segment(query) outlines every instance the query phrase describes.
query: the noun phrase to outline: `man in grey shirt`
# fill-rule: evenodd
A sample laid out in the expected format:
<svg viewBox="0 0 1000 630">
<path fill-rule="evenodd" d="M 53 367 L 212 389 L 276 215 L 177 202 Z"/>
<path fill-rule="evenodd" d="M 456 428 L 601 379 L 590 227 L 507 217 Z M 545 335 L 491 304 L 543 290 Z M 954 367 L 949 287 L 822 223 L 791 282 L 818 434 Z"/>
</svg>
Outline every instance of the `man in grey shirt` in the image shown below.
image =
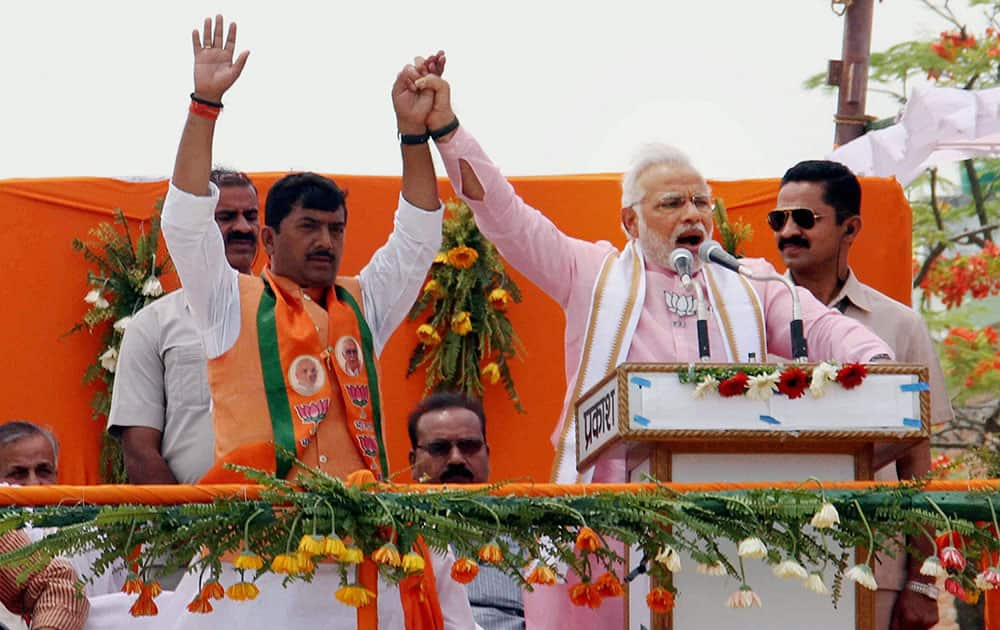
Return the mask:
<svg viewBox="0 0 1000 630">
<path fill-rule="evenodd" d="M 121 441 L 128 479 L 135 484 L 196 483 L 214 462 L 214 441 L 205 351 L 181 288 L 141 309 L 128 324 L 123 339 L 116 371 L 108 430 Z M 257 254 L 259 229 L 257 191 L 251 180 L 243 173 L 218 168 L 211 173 L 211 181 L 219 187 L 220 195 L 214 217 L 221 231 L 228 263 L 241 273 L 249 273 Z"/>
<path fill-rule="evenodd" d="M 486 421 L 483 409 L 479 402 L 456 393 L 437 393 L 426 398 L 409 414 L 408 431 L 411 443 L 409 458 L 413 478 L 420 483 L 487 483 L 489 475 L 489 448 L 486 442 Z M 484 630 L 524 630 L 525 626 L 522 590 L 507 575 L 493 567 L 481 565 L 478 575 L 466 588 L 475 621 Z"/>
</svg>

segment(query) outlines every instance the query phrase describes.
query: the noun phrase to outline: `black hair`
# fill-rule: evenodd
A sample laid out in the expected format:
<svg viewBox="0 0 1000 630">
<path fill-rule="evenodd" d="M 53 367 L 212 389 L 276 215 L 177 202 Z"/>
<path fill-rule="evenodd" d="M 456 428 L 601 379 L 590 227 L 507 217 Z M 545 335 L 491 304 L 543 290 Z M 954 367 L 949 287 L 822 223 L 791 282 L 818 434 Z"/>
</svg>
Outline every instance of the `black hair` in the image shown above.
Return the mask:
<svg viewBox="0 0 1000 630">
<path fill-rule="evenodd" d="M 268 193 L 265 205 L 265 224 L 278 232 L 280 224 L 291 212 L 296 205 L 305 208 L 332 212 L 344 208 L 344 220 L 347 220 L 346 192 L 340 189 L 333 180 L 311 172 L 289 174 L 281 178 L 273 184 Z"/>
<path fill-rule="evenodd" d="M 860 216 L 861 188 L 857 177 L 845 166 L 837 162 L 822 160 L 809 160 L 800 162 L 786 171 L 781 181 L 782 186 L 791 182 L 814 182 L 823 184 L 824 192 L 823 201 L 835 209 L 835 218 L 838 225 L 851 216 Z"/>
<path fill-rule="evenodd" d="M 470 410 L 478 417 L 484 442 L 486 438 L 486 421 L 484 409 L 480 401 L 458 392 L 440 392 L 431 395 L 421 400 L 408 416 L 408 431 L 412 450 L 417 448 L 417 426 L 421 417 L 428 412 L 451 408 L 462 408 Z"/>
</svg>

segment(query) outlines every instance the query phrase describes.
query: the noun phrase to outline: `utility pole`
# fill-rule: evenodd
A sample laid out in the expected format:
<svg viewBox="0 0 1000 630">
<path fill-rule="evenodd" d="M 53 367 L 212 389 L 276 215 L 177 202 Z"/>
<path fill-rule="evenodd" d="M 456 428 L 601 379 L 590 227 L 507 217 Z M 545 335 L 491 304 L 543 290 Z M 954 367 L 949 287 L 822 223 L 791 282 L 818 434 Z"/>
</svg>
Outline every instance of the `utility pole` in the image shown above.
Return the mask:
<svg viewBox="0 0 1000 630">
<path fill-rule="evenodd" d="M 844 30 L 841 60 L 830 60 L 828 68 L 827 84 L 838 87 L 838 107 L 835 116 L 835 145 L 840 146 L 864 134 L 866 123 L 875 119 L 865 114 L 874 0 L 833 0 L 834 5 L 840 4 L 845 7 Z"/>
</svg>

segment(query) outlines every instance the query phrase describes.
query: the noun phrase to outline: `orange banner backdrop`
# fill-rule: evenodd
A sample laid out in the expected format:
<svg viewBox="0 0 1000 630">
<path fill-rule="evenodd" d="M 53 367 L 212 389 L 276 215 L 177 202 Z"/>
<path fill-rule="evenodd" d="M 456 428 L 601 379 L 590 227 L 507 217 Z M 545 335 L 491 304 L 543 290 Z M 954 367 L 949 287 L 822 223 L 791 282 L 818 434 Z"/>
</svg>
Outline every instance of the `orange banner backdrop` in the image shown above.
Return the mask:
<svg viewBox="0 0 1000 630">
<path fill-rule="evenodd" d="M 61 443 L 60 482 L 70 484 L 96 484 L 102 424 L 89 419 L 91 390 L 80 383 L 84 369 L 101 351 L 98 333 L 64 334 L 84 315 L 88 265 L 69 244 L 121 207 L 139 230 L 165 192 L 167 182 L 131 182 L 101 178 L 0 180 L 0 251 L 4 251 L 4 307 L 0 313 L 0 345 L 5 363 L 0 381 L 0 420 L 25 419 L 53 428 Z M 526 414 L 517 414 L 499 386 L 487 391 L 486 402 L 493 479 L 547 480 L 553 453 L 548 439 L 558 416 L 565 387 L 562 343 L 564 318 L 558 305 L 513 271 L 525 300 L 508 311 L 528 353 L 511 368 Z M 852 265 L 863 280 L 904 303 L 909 303 L 911 270 L 911 214 L 900 187 L 894 180 L 863 180 L 865 227 L 852 254 Z M 619 175 L 597 175 L 512 178 L 517 191 L 573 237 L 625 244 L 619 225 Z M 390 232 L 399 189 L 397 177 L 334 176 L 349 192 L 350 223 L 342 272 L 356 273 Z M 406 414 L 423 393 L 423 373 L 404 377 L 419 321 L 402 325 L 383 353 L 384 406 L 391 467 L 399 483 L 411 480 L 406 470 L 409 447 L 405 424 Z M 714 192 L 725 201 L 732 219 L 742 219 L 754 228 L 754 237 L 743 253 L 768 258 L 782 269 L 765 216 L 774 205 L 779 181 L 769 179 L 712 183 Z M 263 200 L 269 186 L 281 173 L 253 174 Z M 441 183 L 442 199 L 454 195 L 445 181 Z M 176 278 L 166 278 L 166 287 L 176 287 Z"/>
</svg>

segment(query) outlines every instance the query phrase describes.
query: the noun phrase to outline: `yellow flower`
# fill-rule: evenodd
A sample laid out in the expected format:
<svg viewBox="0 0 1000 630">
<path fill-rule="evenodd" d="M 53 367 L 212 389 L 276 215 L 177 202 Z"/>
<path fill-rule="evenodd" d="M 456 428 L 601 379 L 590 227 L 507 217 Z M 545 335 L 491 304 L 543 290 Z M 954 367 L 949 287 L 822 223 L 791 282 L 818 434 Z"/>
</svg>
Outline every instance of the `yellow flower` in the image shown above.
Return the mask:
<svg viewBox="0 0 1000 630">
<path fill-rule="evenodd" d="M 238 569 L 246 569 L 257 570 L 263 568 L 263 559 L 255 553 L 244 551 L 234 560 L 233 566 Z"/>
<path fill-rule="evenodd" d="M 424 285 L 423 290 L 424 293 L 428 294 L 435 299 L 439 299 L 444 296 L 444 291 L 440 284 L 435 280 L 431 279 Z"/>
<path fill-rule="evenodd" d="M 433 260 L 433 264 L 444 264 L 448 262 L 448 256 L 443 252 L 439 252 Z"/>
<path fill-rule="evenodd" d="M 423 571 L 425 567 L 425 561 L 422 555 L 421 555 L 412 551 L 405 554 L 402 558 L 402 567 L 405 573 L 411 574 Z"/>
<path fill-rule="evenodd" d="M 477 260 L 479 255 L 475 249 L 463 245 L 450 249 L 447 253 L 447 260 L 450 265 L 459 269 L 467 269 L 473 266 Z"/>
<path fill-rule="evenodd" d="M 339 558 L 342 553 L 347 549 L 340 537 L 335 535 L 325 537 L 323 553 L 328 556 L 336 558 Z"/>
<path fill-rule="evenodd" d="M 260 591 L 258 587 L 254 584 L 249 582 L 239 582 L 230 586 L 226 591 L 227 597 L 235 601 L 247 601 L 255 599 L 259 595 Z"/>
<path fill-rule="evenodd" d="M 291 554 L 279 554 L 273 558 L 271 565 L 271 569 L 274 573 L 285 574 L 291 574 L 296 572 L 298 563 L 296 557 Z"/>
<path fill-rule="evenodd" d="M 465 335 L 472 331 L 472 325 L 469 311 L 460 311 L 452 317 L 451 326 L 452 331 L 461 336 Z"/>
<path fill-rule="evenodd" d="M 358 584 L 352 584 L 340 587 L 335 593 L 336 599 L 345 604 L 357 608 L 366 606 L 375 600 L 375 593 Z"/>
<path fill-rule="evenodd" d="M 429 324 L 423 324 L 417 328 L 417 336 L 419 341 L 426 346 L 437 346 L 441 341 L 441 337 L 435 328 Z"/>
<path fill-rule="evenodd" d="M 499 311 L 505 311 L 508 303 L 511 301 L 511 296 L 507 291 L 501 288 L 496 288 L 491 291 L 488 297 L 488 299 L 493 308 Z"/>
<path fill-rule="evenodd" d="M 481 561 L 485 563 L 498 564 L 502 561 L 503 556 L 502 551 L 494 541 L 485 545 L 479 549 L 478 555 Z"/>
<path fill-rule="evenodd" d="M 395 567 L 399 567 L 402 563 L 398 549 L 393 543 L 386 543 L 371 554 L 372 560 L 376 563 Z"/>
<path fill-rule="evenodd" d="M 300 540 L 298 547 L 299 554 L 319 555 L 323 553 L 324 549 L 324 537 L 316 535 L 304 535 Z"/>
<path fill-rule="evenodd" d="M 340 555 L 340 562 L 347 564 L 359 564 L 363 561 L 364 557 L 363 553 L 360 548 L 352 544 L 352 545 L 346 547 L 344 551 Z"/>
<path fill-rule="evenodd" d="M 295 554 L 296 558 L 296 562 L 293 573 L 304 574 L 313 572 L 315 569 L 314 563 L 310 554 L 300 551 Z"/>
<path fill-rule="evenodd" d="M 501 375 L 499 365 L 495 362 L 491 362 L 482 368 L 481 373 L 484 380 L 491 384 L 496 384 L 499 380 Z"/>
</svg>

